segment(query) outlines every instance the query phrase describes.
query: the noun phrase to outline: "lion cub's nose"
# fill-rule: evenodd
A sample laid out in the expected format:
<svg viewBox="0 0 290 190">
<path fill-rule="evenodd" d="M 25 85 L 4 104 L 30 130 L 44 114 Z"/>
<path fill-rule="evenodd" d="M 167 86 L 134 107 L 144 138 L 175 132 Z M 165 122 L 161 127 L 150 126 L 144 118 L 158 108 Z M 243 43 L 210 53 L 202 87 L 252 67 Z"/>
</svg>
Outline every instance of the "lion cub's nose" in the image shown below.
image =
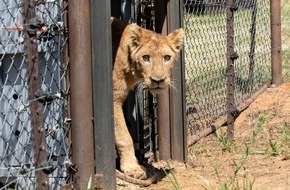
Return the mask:
<svg viewBox="0 0 290 190">
<path fill-rule="evenodd" d="M 163 82 L 165 81 L 165 77 L 151 77 L 152 82 L 156 83 L 158 85 Z"/>
</svg>

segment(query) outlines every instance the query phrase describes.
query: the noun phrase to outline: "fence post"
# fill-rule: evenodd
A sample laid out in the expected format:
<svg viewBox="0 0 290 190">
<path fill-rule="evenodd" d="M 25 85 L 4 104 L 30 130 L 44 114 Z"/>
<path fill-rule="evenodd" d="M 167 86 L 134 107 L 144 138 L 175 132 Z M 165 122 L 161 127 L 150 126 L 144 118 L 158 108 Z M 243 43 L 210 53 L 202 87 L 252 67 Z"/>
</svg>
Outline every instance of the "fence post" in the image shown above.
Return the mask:
<svg viewBox="0 0 290 190">
<path fill-rule="evenodd" d="M 171 126 L 171 130 L 172 138 L 171 136 L 172 154 L 172 159 L 176 160 L 185 161 L 187 158 L 187 130 L 185 121 L 186 121 L 185 115 L 186 111 L 185 112 L 186 107 L 185 96 L 185 72 L 184 55 L 184 51 L 181 51 L 179 58 L 176 63 L 176 65 L 174 69 L 173 78 L 175 82 L 175 89 L 170 89 L 170 104 Z M 170 0 L 168 11 L 168 25 L 169 31 L 172 31 L 183 26 L 183 0 Z"/>
<path fill-rule="evenodd" d="M 85 189 L 87 186 L 91 176 L 94 172 L 93 124 L 92 121 L 93 114 L 92 105 L 92 96 L 91 53 L 90 24 L 90 13 L 89 0 L 69 0 L 68 6 L 69 22 L 69 45 L 70 67 L 71 91 L 70 99 L 71 97 L 71 115 L 72 123 L 71 127 L 72 149 L 72 153 L 73 161 L 76 165 L 78 170 L 73 176 L 74 185 L 76 189 Z"/>
<path fill-rule="evenodd" d="M 227 98 L 226 102 L 227 110 L 227 139 L 232 140 L 234 136 L 234 112 L 235 108 L 234 101 L 234 85 L 235 87 L 234 80 L 234 61 L 237 57 L 237 55 L 234 50 L 234 9 L 235 11 L 234 4 L 234 0 L 227 0 L 227 13 L 226 11 L 227 22 L 226 27 L 227 25 Z"/>
<path fill-rule="evenodd" d="M 250 92 L 252 93 L 253 87 L 254 68 L 255 62 L 255 58 L 256 40 L 256 30 L 257 6 L 258 1 L 255 1 L 253 5 L 252 12 L 250 35 L 251 42 L 249 56 L 249 62 L 248 87 L 247 87 Z"/>
<path fill-rule="evenodd" d="M 112 46 L 111 33 L 110 10 L 110 1 L 106 0 L 99 0 L 97 1 L 91 1 L 91 25 L 92 47 L 93 80 L 94 108 L 94 121 L 95 153 L 96 177 L 99 177 L 99 183 L 96 188 L 110 190 L 116 189 L 115 164 L 116 154 L 115 150 L 113 110 L 113 92 L 112 72 L 113 68 L 112 59 Z"/>
<path fill-rule="evenodd" d="M 41 95 L 41 82 L 39 64 L 37 44 L 37 28 L 40 27 L 36 17 L 35 6 L 35 1 L 31 0 L 23 1 L 24 21 L 24 34 L 25 60 L 27 72 L 28 97 L 30 109 L 32 134 L 31 135 L 33 145 L 34 157 L 34 161 L 36 184 L 36 189 L 49 189 L 48 175 L 43 172 L 44 166 L 45 161 L 47 161 L 46 145 L 45 138 L 45 134 L 43 116 L 43 106 L 40 102 L 35 100 L 37 94 Z"/>
<path fill-rule="evenodd" d="M 184 91 L 185 80 L 183 56 L 183 51 L 176 64 L 173 75 L 173 80 L 175 81 L 175 85 L 176 89 L 170 90 L 162 94 L 158 95 L 158 127 L 159 155 L 160 159 L 173 159 L 182 161 L 186 160 L 187 149 L 187 145 L 186 140 L 187 139 L 185 121 L 185 89 Z M 155 1 L 155 7 L 157 11 L 155 12 L 156 22 L 156 31 L 162 33 L 164 36 L 174 29 L 182 27 L 182 21 L 183 0 L 171 0 L 169 1 Z"/>
<path fill-rule="evenodd" d="M 158 152 L 157 159 L 163 160 L 167 160 L 171 158 L 171 149 L 170 136 L 171 138 L 170 129 L 170 122 L 169 91 L 167 90 L 163 90 L 165 91 L 161 94 L 157 95 L 157 114 L 158 118 L 157 122 L 158 128 Z M 168 33 L 167 20 L 167 2 L 165 1 L 155 1 L 155 10 L 159 11 L 155 11 L 155 20 L 156 18 L 155 27 L 155 31 L 162 34 L 163 35 L 167 35 Z"/>
<path fill-rule="evenodd" d="M 281 1 L 279 0 L 271 0 L 270 2 L 271 22 L 271 48 L 272 68 L 272 84 L 279 85 L 282 83 L 282 57 L 281 38 Z"/>
</svg>

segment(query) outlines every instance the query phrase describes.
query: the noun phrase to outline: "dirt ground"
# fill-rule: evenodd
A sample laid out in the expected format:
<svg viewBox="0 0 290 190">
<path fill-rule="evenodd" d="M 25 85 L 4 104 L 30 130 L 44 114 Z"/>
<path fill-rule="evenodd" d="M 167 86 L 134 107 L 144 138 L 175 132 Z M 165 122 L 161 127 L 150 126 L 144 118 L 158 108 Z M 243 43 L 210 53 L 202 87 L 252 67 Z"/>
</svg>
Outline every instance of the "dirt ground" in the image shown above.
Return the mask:
<svg viewBox="0 0 290 190">
<path fill-rule="evenodd" d="M 145 188 L 133 185 L 119 185 L 118 189 L 143 190 L 165 190 L 178 189 L 187 190 L 218 189 L 233 189 L 284 190 L 290 189 L 290 83 L 275 87 L 270 87 L 255 100 L 245 111 L 240 114 L 235 123 L 235 136 L 233 142 L 226 140 L 225 127 L 201 140 L 189 149 L 188 159 L 188 163 L 172 162 L 174 161 L 156 163 L 155 167 L 169 169 L 168 175 L 157 183 Z"/>
</svg>

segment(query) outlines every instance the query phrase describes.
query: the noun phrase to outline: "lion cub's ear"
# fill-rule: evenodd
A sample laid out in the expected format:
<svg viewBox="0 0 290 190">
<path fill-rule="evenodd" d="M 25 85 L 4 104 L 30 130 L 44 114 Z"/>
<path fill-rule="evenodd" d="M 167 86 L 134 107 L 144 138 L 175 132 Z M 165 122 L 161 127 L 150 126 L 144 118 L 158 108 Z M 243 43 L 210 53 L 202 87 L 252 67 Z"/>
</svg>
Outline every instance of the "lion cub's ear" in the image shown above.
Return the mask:
<svg viewBox="0 0 290 190">
<path fill-rule="evenodd" d="M 140 44 L 140 40 L 142 31 L 141 27 L 140 27 L 136 24 L 130 24 L 129 27 L 130 27 L 129 31 L 128 35 L 129 33 L 129 41 L 130 39 L 129 44 L 130 48 L 133 49 L 137 48 Z"/>
<path fill-rule="evenodd" d="M 178 28 L 180 29 L 177 29 L 170 33 L 167 38 L 169 39 L 170 44 L 173 44 L 174 45 L 177 52 L 179 52 L 182 48 L 184 40 L 185 34 L 183 29 L 182 28 Z"/>
</svg>

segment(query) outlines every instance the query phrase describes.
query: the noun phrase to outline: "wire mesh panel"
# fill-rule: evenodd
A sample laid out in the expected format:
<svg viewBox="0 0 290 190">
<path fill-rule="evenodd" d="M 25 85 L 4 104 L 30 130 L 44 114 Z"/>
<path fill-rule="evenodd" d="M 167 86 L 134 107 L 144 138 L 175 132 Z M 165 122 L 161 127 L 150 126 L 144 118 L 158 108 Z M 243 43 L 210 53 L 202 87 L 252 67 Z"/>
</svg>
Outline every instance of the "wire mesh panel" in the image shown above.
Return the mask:
<svg viewBox="0 0 290 190">
<path fill-rule="evenodd" d="M 142 138 L 140 142 L 141 159 L 144 163 L 148 163 L 154 160 L 154 153 L 156 148 L 155 139 L 154 117 L 153 106 L 153 96 L 149 92 L 147 88 L 139 84 L 136 95 L 138 99 L 140 109 L 139 114 L 140 114 L 139 119 L 138 128 L 139 126 Z M 136 12 L 136 20 L 138 25 L 142 27 L 150 30 L 154 30 L 154 0 L 143 0 L 135 2 Z"/>
<path fill-rule="evenodd" d="M 283 68 L 282 66 L 283 72 L 283 81 L 286 82 L 290 82 L 290 24 L 289 26 L 290 20 L 290 1 L 288 0 L 281 0 L 281 7 L 282 23 L 282 27 L 281 25 L 282 31 L 282 58 Z"/>
<path fill-rule="evenodd" d="M 27 72 L 25 64 L 25 57 L 23 29 L 28 23 L 23 23 L 23 14 L 22 5 L 20 0 L 4 0 L 0 2 L 0 148 L 0 187 L 4 189 L 12 188 L 19 189 L 33 189 L 35 184 L 34 176 L 36 170 L 44 170 L 49 176 L 49 180 L 50 189 L 58 189 L 67 182 L 69 174 L 67 169 L 70 164 L 70 144 L 68 136 L 69 132 L 69 121 L 67 109 L 67 93 L 68 89 L 67 80 L 68 68 L 66 56 L 66 46 L 67 36 L 65 30 L 66 2 L 61 0 L 55 1 L 42 1 L 43 3 L 36 6 L 36 12 L 37 16 L 33 22 L 37 24 L 37 31 L 40 73 L 42 81 L 41 85 L 41 89 L 35 99 L 28 99 Z M 46 145 L 47 161 L 42 164 L 43 168 L 35 168 L 33 156 L 33 143 L 31 139 L 31 111 L 28 104 L 32 101 L 41 101 L 44 106 L 44 129 L 46 133 Z"/>
<path fill-rule="evenodd" d="M 208 127 L 221 116 L 226 115 L 226 109 L 227 53 L 226 3 L 226 0 L 210 0 L 206 1 L 194 0 L 184 0 L 184 28 L 186 32 L 185 52 L 186 76 L 186 102 L 187 108 L 186 112 L 187 116 L 188 134 L 193 136 Z M 235 53 L 234 57 L 238 59 L 235 60 L 235 104 L 237 105 L 248 98 L 264 84 L 270 81 L 270 70 L 271 66 L 270 51 L 270 31 L 269 8 L 269 1 L 255 0 L 240 1 L 236 0 L 232 8 L 234 11 L 234 30 L 235 32 L 233 45 Z"/>
<path fill-rule="evenodd" d="M 261 88 L 264 84 L 271 81 L 271 52 L 270 29 L 269 6 L 269 2 L 262 0 L 253 0 L 248 2 L 240 1 L 244 3 L 242 3 L 237 7 L 239 11 L 235 12 L 235 22 L 234 26 L 235 30 L 235 43 L 234 47 L 236 52 L 239 57 L 235 62 L 235 96 L 236 104 L 241 103 L 248 98 L 255 92 Z"/>
</svg>

